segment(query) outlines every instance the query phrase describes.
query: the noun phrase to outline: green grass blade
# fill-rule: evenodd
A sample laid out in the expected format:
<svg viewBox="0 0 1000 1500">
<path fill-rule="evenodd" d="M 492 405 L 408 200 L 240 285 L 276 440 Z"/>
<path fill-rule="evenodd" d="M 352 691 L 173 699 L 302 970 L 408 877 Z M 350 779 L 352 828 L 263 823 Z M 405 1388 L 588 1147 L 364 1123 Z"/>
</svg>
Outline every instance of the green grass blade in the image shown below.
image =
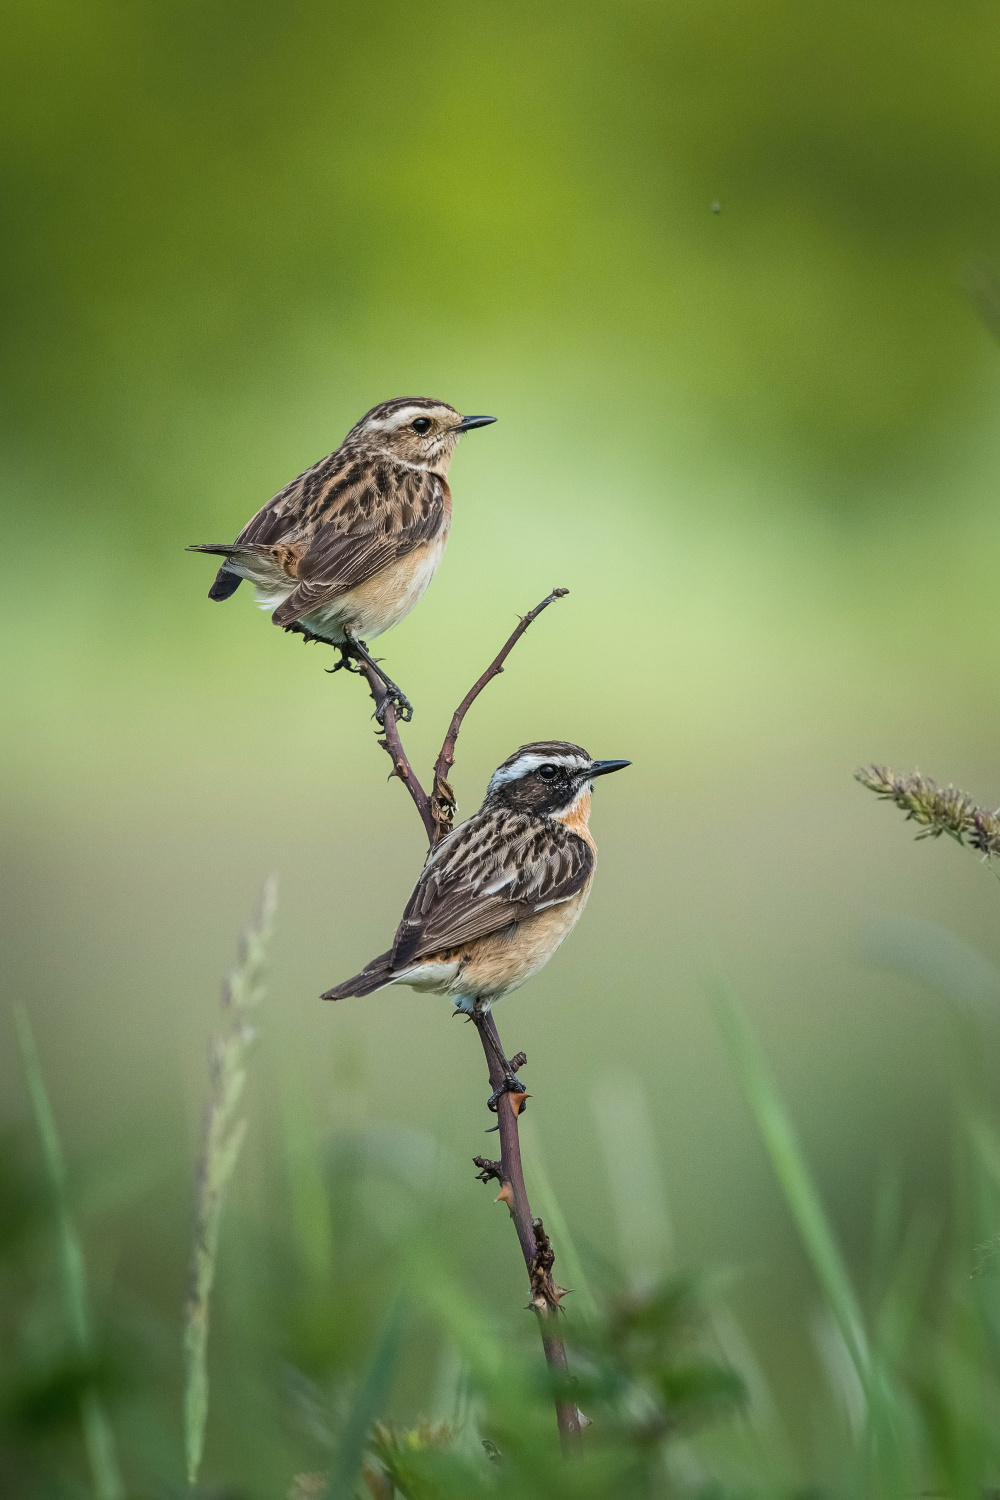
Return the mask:
<svg viewBox="0 0 1000 1500">
<path fill-rule="evenodd" d="M 285 1160 L 292 1221 L 302 1274 L 312 1286 L 319 1287 L 329 1272 L 333 1259 L 333 1234 L 331 1209 L 315 1125 L 301 1091 L 287 1078 L 282 1089 Z"/>
<path fill-rule="evenodd" d="M 44 1165 L 53 1204 L 61 1279 L 69 1327 L 78 1353 L 85 1363 L 93 1359 L 94 1347 L 88 1304 L 85 1267 L 82 1247 L 70 1209 L 65 1161 L 29 1018 L 23 1006 L 17 1004 L 12 1011 L 33 1112 L 41 1143 Z M 125 1493 L 117 1464 L 115 1440 L 107 1414 L 98 1392 L 90 1385 L 80 1397 L 81 1426 L 97 1500 L 123 1500 Z"/>
<path fill-rule="evenodd" d="M 870 1395 L 872 1390 L 871 1360 L 860 1307 L 803 1154 L 755 1034 L 727 986 L 717 982 L 712 985 L 711 992 L 718 1023 L 731 1060 L 764 1141 L 773 1168 L 817 1278 L 864 1390 Z"/>
<path fill-rule="evenodd" d="M 257 919 L 243 934 L 236 968 L 223 982 L 221 1000 L 223 1021 L 210 1047 L 211 1083 L 206 1117 L 205 1140 L 198 1171 L 189 1296 L 185 1315 L 184 1344 L 185 1381 L 184 1396 L 185 1461 L 189 1485 L 195 1485 L 202 1459 L 209 1404 L 207 1357 L 210 1307 L 225 1190 L 235 1168 L 246 1130 L 246 1120 L 235 1118 L 246 1080 L 245 1060 L 254 1035 L 249 1016 L 263 997 L 263 968 L 277 901 L 277 883 L 273 876 L 264 885 Z"/>
<path fill-rule="evenodd" d="M 406 1305 L 404 1295 L 400 1294 L 391 1306 L 382 1329 L 369 1369 L 355 1399 L 343 1431 L 329 1488 L 329 1500 L 351 1500 L 372 1428 L 382 1409 L 389 1390 L 404 1330 Z"/>
<path fill-rule="evenodd" d="M 671 1230 L 665 1191 L 647 1097 L 641 1081 L 633 1075 L 605 1070 L 592 1087 L 590 1103 L 606 1172 L 618 1234 L 621 1265 L 633 1290 L 648 1289 L 659 1283 L 667 1273 L 672 1259 Z"/>
<path fill-rule="evenodd" d="M 548 1177 L 538 1137 L 538 1128 L 526 1113 L 518 1124 L 524 1166 L 532 1185 L 531 1197 L 548 1228 L 557 1256 L 556 1281 L 565 1279 L 576 1296 L 571 1308 L 589 1320 L 597 1317 L 598 1309 L 576 1245 L 562 1211 L 561 1205 Z"/>
</svg>

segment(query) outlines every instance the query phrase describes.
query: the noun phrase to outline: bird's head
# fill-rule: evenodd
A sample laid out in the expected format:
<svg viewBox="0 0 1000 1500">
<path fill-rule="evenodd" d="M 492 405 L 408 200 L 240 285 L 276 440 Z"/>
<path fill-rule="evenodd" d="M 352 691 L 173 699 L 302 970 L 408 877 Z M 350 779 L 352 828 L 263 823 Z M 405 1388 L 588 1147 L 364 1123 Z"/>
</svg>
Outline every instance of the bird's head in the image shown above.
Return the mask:
<svg viewBox="0 0 1000 1500">
<path fill-rule="evenodd" d="M 496 419 L 490 416 L 463 416 L 450 405 L 430 398 L 398 398 L 380 404 L 368 412 L 352 429 L 344 443 L 368 453 L 446 476 L 455 447 L 463 432 L 493 423 Z"/>
<path fill-rule="evenodd" d="M 535 816 L 565 819 L 578 809 L 584 821 L 589 813 L 589 795 L 595 778 L 626 767 L 631 763 L 626 760 L 594 760 L 582 747 L 566 742 L 548 741 L 531 743 L 520 747 L 496 771 L 489 782 L 487 798 L 496 805 Z"/>
</svg>

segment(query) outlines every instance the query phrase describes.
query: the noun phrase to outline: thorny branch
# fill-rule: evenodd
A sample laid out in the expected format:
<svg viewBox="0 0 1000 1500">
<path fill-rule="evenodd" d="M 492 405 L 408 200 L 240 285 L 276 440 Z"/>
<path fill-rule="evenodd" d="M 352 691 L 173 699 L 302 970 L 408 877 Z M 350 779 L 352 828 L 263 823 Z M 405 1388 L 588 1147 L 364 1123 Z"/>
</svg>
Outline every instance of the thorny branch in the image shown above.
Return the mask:
<svg viewBox="0 0 1000 1500">
<path fill-rule="evenodd" d="M 464 718 L 475 700 L 492 679 L 503 672 L 505 660 L 519 640 L 540 613 L 554 601 L 567 595 L 568 589 L 555 589 L 520 621 L 497 656 L 465 696 L 453 715 L 449 728 L 434 767 L 430 805 L 436 831 L 431 844 L 438 841 L 450 831 L 456 806 L 454 793 L 447 779 L 454 764 L 456 743 Z"/>
<path fill-rule="evenodd" d="M 565 1289 L 556 1285 L 551 1274 L 555 1256 L 541 1220 L 533 1217 L 525 1188 L 519 1141 L 518 1118 L 527 1095 L 504 1091 L 497 1100 L 497 1124 L 500 1146 L 500 1162 L 474 1157 L 481 1182 L 499 1181 L 501 1187 L 495 1201 L 505 1203 L 513 1220 L 527 1270 L 531 1295 L 529 1306 L 537 1316 L 546 1360 L 556 1384 L 555 1405 L 560 1436 L 566 1453 L 578 1452 L 585 1420 L 575 1402 L 567 1398 L 568 1366 L 564 1342 L 557 1330 L 556 1321 Z M 478 1026 L 487 1062 L 491 1087 L 498 1088 L 505 1082 L 504 1053 L 492 1014 L 487 1014 Z M 510 1062 L 522 1066 L 527 1059 L 521 1054 Z"/>
<path fill-rule="evenodd" d="M 565 1346 L 555 1324 L 566 1289 L 556 1285 L 552 1275 L 555 1256 L 541 1219 L 533 1218 L 524 1183 L 517 1119 L 527 1095 L 503 1091 L 497 1100 L 497 1125 L 500 1143 L 500 1162 L 474 1157 L 481 1182 L 499 1181 L 497 1200 L 505 1203 L 513 1219 L 528 1274 L 531 1297 L 529 1306 L 537 1316 L 545 1357 L 556 1384 L 555 1406 L 560 1436 L 566 1453 L 578 1451 L 585 1420 L 577 1405 L 564 1395 L 569 1375 Z M 520 621 L 504 645 L 455 710 L 434 767 L 430 797 L 419 782 L 402 745 L 394 704 L 376 672 L 361 662 L 375 705 L 375 716 L 383 731 L 379 744 L 392 759 L 393 774 L 403 782 L 422 821 L 431 849 L 451 831 L 456 804 L 448 778 L 455 761 L 456 741 L 467 713 L 483 689 L 504 670 L 504 662 L 524 633 L 543 610 L 569 592 L 565 589 L 555 589 Z M 506 1082 L 503 1048 L 492 1015 L 487 1014 L 478 1024 L 493 1090 Z M 528 1060 L 521 1052 L 507 1065 L 514 1072 Z"/>
</svg>

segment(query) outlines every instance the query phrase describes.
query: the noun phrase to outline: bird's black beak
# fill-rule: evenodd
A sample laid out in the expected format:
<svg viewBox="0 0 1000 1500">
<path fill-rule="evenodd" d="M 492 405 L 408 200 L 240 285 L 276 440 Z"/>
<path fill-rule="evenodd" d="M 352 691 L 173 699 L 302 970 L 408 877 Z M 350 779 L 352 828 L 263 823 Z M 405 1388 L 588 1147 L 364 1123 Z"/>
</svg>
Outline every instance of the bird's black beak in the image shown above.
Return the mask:
<svg viewBox="0 0 1000 1500">
<path fill-rule="evenodd" d="M 631 765 L 629 760 L 614 760 L 594 761 L 587 776 L 592 778 L 617 771 Z"/>
<path fill-rule="evenodd" d="M 471 415 L 462 417 L 461 421 L 453 430 L 460 433 L 495 423 L 497 418 L 487 415 Z"/>
</svg>

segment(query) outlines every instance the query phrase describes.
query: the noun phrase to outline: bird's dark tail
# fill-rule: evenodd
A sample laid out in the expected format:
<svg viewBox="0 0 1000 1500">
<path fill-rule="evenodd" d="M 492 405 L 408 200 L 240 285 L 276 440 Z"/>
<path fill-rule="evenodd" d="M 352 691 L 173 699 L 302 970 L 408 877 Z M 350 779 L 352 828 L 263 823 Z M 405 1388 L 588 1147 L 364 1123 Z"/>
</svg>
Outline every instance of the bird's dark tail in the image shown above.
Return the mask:
<svg viewBox="0 0 1000 1500">
<path fill-rule="evenodd" d="M 232 596 L 243 581 L 241 576 L 222 567 L 218 572 L 215 580 L 208 593 L 209 600 L 222 601 Z"/>
<path fill-rule="evenodd" d="M 246 543 L 234 543 L 232 544 L 195 544 L 188 546 L 186 550 L 227 557 L 243 555 L 250 557 L 268 553 L 271 549 L 266 544 Z M 242 580 L 241 576 L 224 567 L 219 570 L 208 596 L 211 600 L 220 601 L 227 599 L 238 589 Z"/>
<path fill-rule="evenodd" d="M 321 998 L 325 1000 L 338 1000 L 343 998 L 367 996 L 391 983 L 394 976 L 391 961 L 392 955 L 391 950 L 374 959 L 357 975 L 324 993 Z"/>
</svg>

